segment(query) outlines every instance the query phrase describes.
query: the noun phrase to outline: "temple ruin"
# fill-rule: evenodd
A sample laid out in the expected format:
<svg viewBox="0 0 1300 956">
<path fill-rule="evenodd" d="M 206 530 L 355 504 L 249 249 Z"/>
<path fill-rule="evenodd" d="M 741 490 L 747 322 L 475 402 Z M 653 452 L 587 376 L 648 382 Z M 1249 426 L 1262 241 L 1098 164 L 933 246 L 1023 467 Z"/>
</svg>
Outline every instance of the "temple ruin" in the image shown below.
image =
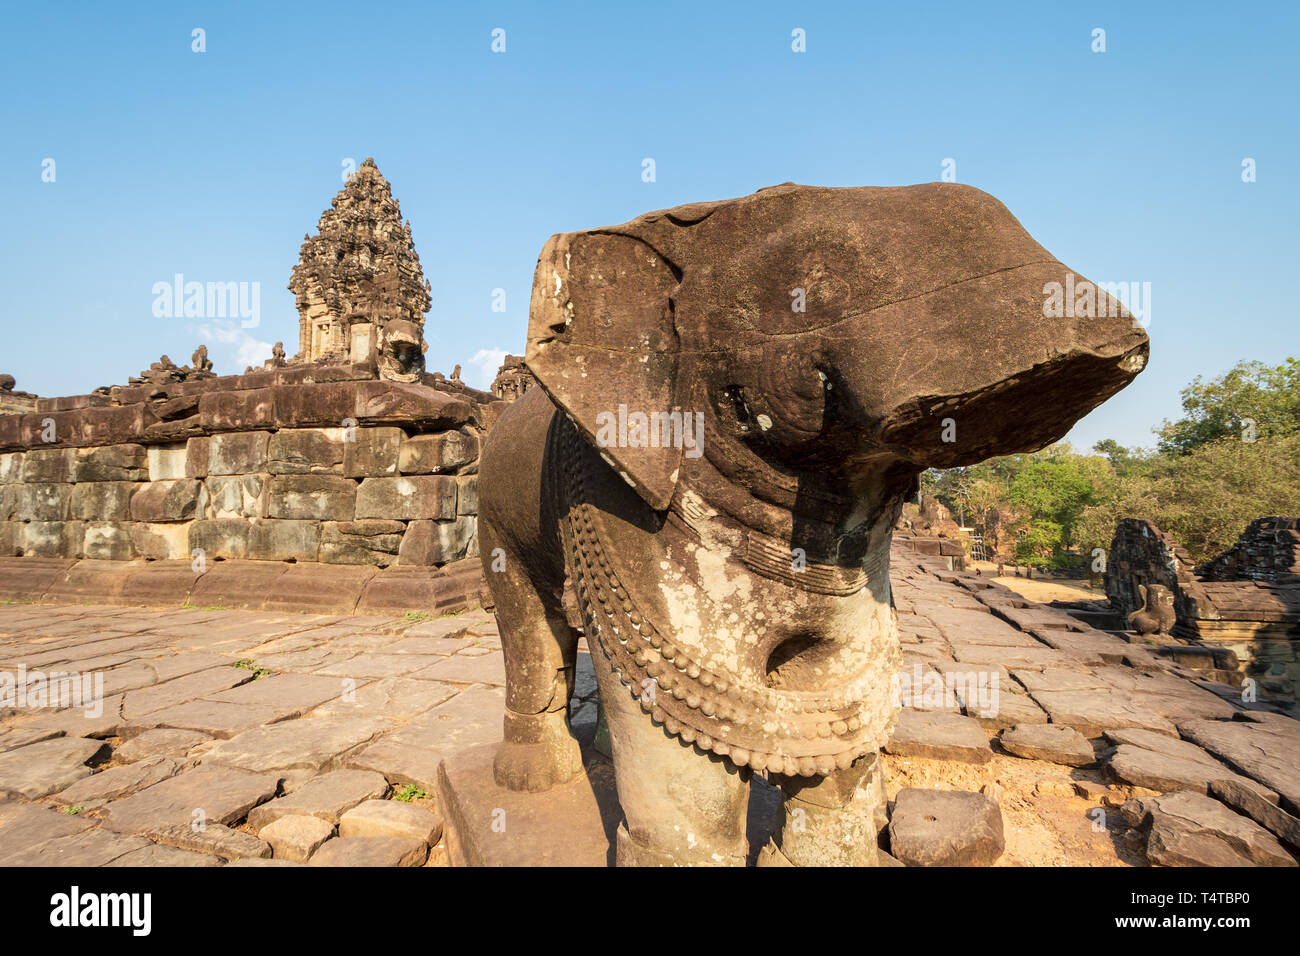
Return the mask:
<svg viewBox="0 0 1300 956">
<path fill-rule="evenodd" d="M 1145 634 L 1144 641 L 1162 645 L 1159 651 L 1240 687 L 1250 680 L 1245 692 L 1296 713 L 1300 694 L 1300 536 L 1296 518 L 1275 516 L 1252 521 L 1231 549 L 1196 568 L 1186 550 L 1170 535 L 1144 519 L 1128 518 L 1118 524 L 1109 554 L 1104 582 L 1110 605 L 1099 613 L 1124 618 L 1144 605 L 1139 587 L 1164 587 L 1171 593 L 1176 622 L 1168 634 Z M 1111 618 L 1109 627 L 1120 624 Z"/>
<path fill-rule="evenodd" d="M 461 382 L 457 365 L 451 375 L 425 371 L 423 321 L 432 303 L 407 222 L 373 159 L 367 159 L 320 217 L 316 236 L 307 236 L 289 282 L 299 310 L 299 352 L 290 359 L 279 341 L 263 367 L 219 376 L 201 344 L 184 366 L 165 355 L 122 385 L 103 386 L 86 395 L 45 398 L 14 391 L 12 376 L 0 378 L 0 555 L 58 562 L 62 574 L 83 562 L 121 562 L 97 566 L 89 589 L 182 602 L 225 577 L 222 600 L 227 606 L 265 602 L 270 579 L 316 573 L 322 565 L 342 565 L 323 599 L 350 609 L 380 601 L 415 609 L 424 605 L 463 606 L 477 599 L 476 488 L 479 447 L 488 427 L 522 388 L 492 394 Z M 502 374 L 526 376 L 519 364 Z"/>
</svg>

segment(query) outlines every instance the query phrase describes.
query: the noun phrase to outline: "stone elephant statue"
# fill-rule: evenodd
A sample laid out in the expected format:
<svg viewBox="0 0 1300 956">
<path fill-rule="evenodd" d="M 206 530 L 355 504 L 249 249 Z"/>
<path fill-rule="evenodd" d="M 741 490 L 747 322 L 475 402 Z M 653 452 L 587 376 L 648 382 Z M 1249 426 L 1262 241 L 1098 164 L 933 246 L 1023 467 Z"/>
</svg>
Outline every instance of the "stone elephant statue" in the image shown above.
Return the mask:
<svg viewBox="0 0 1300 956">
<path fill-rule="evenodd" d="M 748 781 L 758 771 L 783 788 L 786 822 L 763 853 L 768 863 L 874 864 L 882 796 L 878 752 L 892 731 L 898 705 L 890 687 L 901 661 L 888 577 L 891 528 L 925 468 L 967 465 L 994 455 L 1033 451 L 1061 438 L 1076 420 L 1126 385 L 1147 363 L 1147 335 L 1113 299 L 1084 317 L 1047 317 L 1048 284 L 1067 282 L 1067 272 L 995 198 L 965 185 L 937 183 L 897 188 L 822 188 L 785 184 L 732 200 L 692 204 L 640 216 L 624 225 L 552 236 L 540 253 L 532 292 L 526 362 L 538 383 L 503 414 L 486 441 L 480 464 L 479 546 L 502 634 L 507 674 L 504 738 L 493 765 L 498 784 L 516 790 L 544 790 L 582 770 L 568 723 L 577 640 L 560 604 L 566 575 L 576 592 L 607 718 L 623 820 L 615 853 L 619 864 L 744 864 Z"/>
</svg>

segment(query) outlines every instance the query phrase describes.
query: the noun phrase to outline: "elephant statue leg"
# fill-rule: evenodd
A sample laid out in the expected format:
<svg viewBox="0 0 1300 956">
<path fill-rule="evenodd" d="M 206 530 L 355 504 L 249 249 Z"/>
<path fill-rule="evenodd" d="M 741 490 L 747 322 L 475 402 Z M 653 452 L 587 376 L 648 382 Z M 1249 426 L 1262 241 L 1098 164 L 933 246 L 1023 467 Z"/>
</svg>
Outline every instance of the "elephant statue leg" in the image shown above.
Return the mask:
<svg viewBox="0 0 1300 956">
<path fill-rule="evenodd" d="M 577 635 L 569 626 L 555 596 L 543 593 L 529 577 L 522 561 L 514 560 L 489 523 L 479 522 L 479 544 L 490 552 L 499 548 L 504 566 L 494 582 L 498 619 L 506 665 L 506 705 L 503 742 L 494 759 L 495 782 L 511 790 L 541 791 L 570 779 L 582 769 L 580 747 L 570 731 L 567 709 L 573 688 Z"/>
<path fill-rule="evenodd" d="M 879 755 L 870 754 L 857 760 L 847 768 L 819 778 L 777 776 L 773 781 L 781 786 L 784 795 L 782 820 L 773 840 L 760 856 L 758 865 L 831 866 L 875 866 L 879 862 L 877 836 L 884 822 L 885 798 Z"/>
<path fill-rule="evenodd" d="M 617 790 L 626 821 L 618 830 L 616 860 L 619 866 L 691 865 L 714 866 L 745 866 L 748 849 L 745 830 L 750 774 L 713 753 L 705 753 L 673 736 L 648 718 L 629 688 L 622 684 L 599 649 L 593 647 L 592 658 L 611 738 Z"/>
<path fill-rule="evenodd" d="M 554 410 L 539 389 L 519 400 L 493 431 L 482 452 L 480 481 L 479 548 L 485 576 L 493 593 L 506 666 L 506 707 L 503 742 L 494 759 L 495 782 L 511 790 L 541 791 L 568 780 L 581 771 L 581 752 L 569 726 L 567 708 L 573 689 L 578 634 L 568 625 L 562 606 L 564 574 L 563 557 L 544 543 L 557 535 L 550 494 L 543 469 L 520 469 L 514 456 L 542 461 Z"/>
</svg>

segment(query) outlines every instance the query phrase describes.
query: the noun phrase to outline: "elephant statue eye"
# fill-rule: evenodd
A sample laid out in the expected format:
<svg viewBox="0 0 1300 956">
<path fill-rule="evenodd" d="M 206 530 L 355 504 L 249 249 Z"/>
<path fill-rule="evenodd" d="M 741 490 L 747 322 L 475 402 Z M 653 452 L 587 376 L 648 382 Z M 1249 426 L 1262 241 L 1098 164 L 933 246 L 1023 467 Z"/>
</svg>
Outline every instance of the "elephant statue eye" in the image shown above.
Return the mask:
<svg viewBox="0 0 1300 956">
<path fill-rule="evenodd" d="M 723 399 L 722 407 L 719 411 L 726 412 L 734 421 L 739 432 L 747 433 L 751 430 L 752 416 L 744 397 L 744 386 L 733 384 L 724 387 L 722 391 Z"/>
</svg>

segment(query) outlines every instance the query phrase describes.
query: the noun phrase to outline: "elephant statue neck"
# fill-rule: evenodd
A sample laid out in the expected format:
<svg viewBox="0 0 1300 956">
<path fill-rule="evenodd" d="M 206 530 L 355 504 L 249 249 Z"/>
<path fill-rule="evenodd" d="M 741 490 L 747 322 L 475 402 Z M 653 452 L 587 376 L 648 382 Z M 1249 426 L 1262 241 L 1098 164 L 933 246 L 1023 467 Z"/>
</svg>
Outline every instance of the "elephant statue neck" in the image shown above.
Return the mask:
<svg viewBox="0 0 1300 956">
<path fill-rule="evenodd" d="M 824 471 L 798 471 L 776 467 L 741 444 L 718 433 L 712 420 L 706 420 L 704 455 L 683 461 L 675 493 L 668 509 L 671 517 L 705 545 L 735 554 L 756 573 L 800 589 L 835 595 L 850 594 L 862 589 L 871 577 L 887 574 L 891 530 L 915 474 L 883 458 L 858 467 L 849 478 Z"/>
<path fill-rule="evenodd" d="M 572 426 L 564 422 L 551 433 L 564 478 L 556 487 L 562 546 L 588 640 L 651 719 L 682 740 L 746 766 L 806 777 L 831 773 L 876 750 L 887 738 L 897 708 L 889 690 L 900 663 L 889 597 L 889 525 L 876 522 L 850 536 L 839 535 L 824 521 L 812 532 L 791 513 L 788 519 L 804 544 L 839 544 L 832 563 L 819 561 L 820 550 L 799 558 L 790 538 L 771 535 L 744 520 L 749 498 L 726 497 L 735 511 L 721 512 L 698 489 L 724 500 L 725 480 L 701 457 L 682 470 L 668 511 L 654 511 Z"/>
</svg>

